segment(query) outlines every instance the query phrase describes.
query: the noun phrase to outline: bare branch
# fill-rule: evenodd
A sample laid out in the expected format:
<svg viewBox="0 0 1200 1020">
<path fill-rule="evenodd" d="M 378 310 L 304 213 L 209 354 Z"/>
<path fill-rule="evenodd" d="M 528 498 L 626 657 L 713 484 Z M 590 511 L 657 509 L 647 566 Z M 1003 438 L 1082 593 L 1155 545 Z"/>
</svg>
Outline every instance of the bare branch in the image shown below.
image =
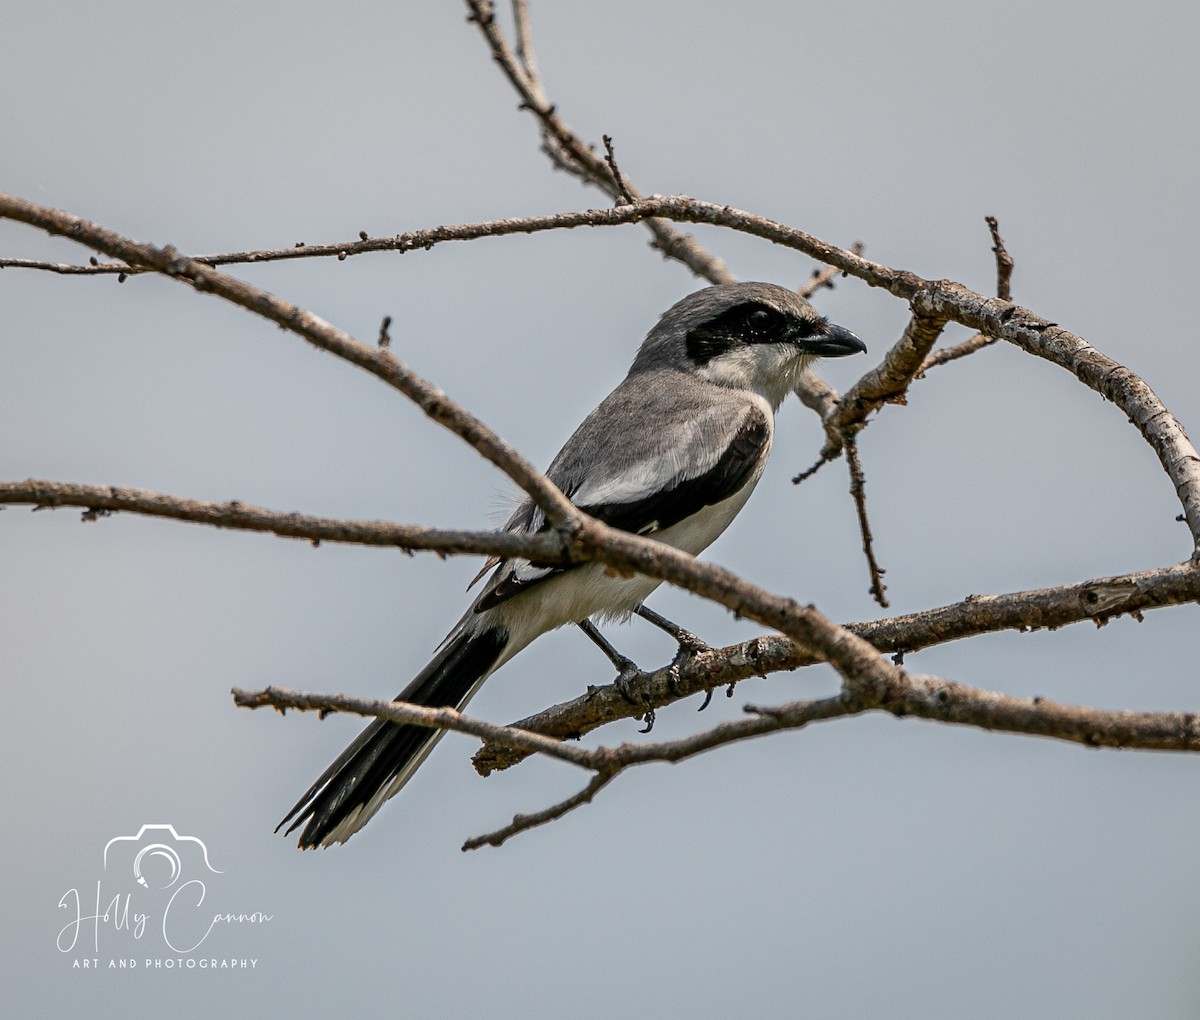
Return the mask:
<svg viewBox="0 0 1200 1020">
<path fill-rule="evenodd" d="M 674 741 L 643 744 L 593 752 L 605 762 L 584 790 L 540 813 L 516 816 L 512 824 L 496 832 L 467 841 L 464 851 L 486 845 L 498 846 L 513 835 L 552 820 L 588 801 L 627 767 L 657 761 L 676 763 L 717 747 L 778 731 L 799 729 L 814 723 L 880 709 L 901 718 L 908 716 L 999 731 L 1040 736 L 1095 747 L 1200 752 L 1200 713 L 1118 711 L 1067 705 L 1040 698 L 1022 698 L 981 690 L 934 676 L 908 676 L 895 667 L 876 701 L 857 691 L 845 691 L 834 697 L 816 701 L 798 701 L 775 707 L 745 706 L 751 718 L 722 724 L 710 730 Z"/>
<path fill-rule="evenodd" d="M 1196 551 L 1200 546 L 1200 459 L 1181 426 L 1142 379 L 1075 336 L 1025 309 L 994 298 L 987 298 L 951 281 L 932 282 L 870 261 L 799 230 L 732 208 L 681 197 L 653 197 L 626 206 L 508 222 L 510 232 L 588 225 L 615 225 L 654 216 L 725 226 L 798 250 L 904 299 L 913 306 L 914 320 L 908 331 L 916 343 L 927 328 L 918 322 L 937 323 L 952 320 L 1005 340 L 1072 371 L 1080 380 L 1119 406 L 1151 445 L 1175 486 Z M 0 216 L 17 219 L 75 239 L 105 253 L 154 268 L 220 294 L 299 333 L 313 343 L 347 358 L 413 395 L 432 417 L 445 412 L 446 398 L 385 353 L 366 347 L 311 315 L 172 251 L 139 245 L 73 217 L 0 195 Z M 479 451 L 516 472 L 515 481 L 537 501 L 554 507 L 553 521 L 564 521 L 570 507 L 525 461 L 485 440 L 491 433 L 473 419 L 458 423 L 483 444 Z M 472 236 L 481 236 L 479 223 L 468 229 Z"/>
<path fill-rule="evenodd" d="M 881 607 L 887 608 L 889 604 L 885 594 L 886 587 L 881 577 L 886 571 L 878 565 L 874 554 L 873 541 L 866 508 L 865 478 L 858 452 L 856 437 L 848 434 L 845 440 L 845 449 L 850 475 L 850 493 L 855 505 L 863 546 L 863 551 L 868 563 L 871 582 L 869 593 Z"/>
<path fill-rule="evenodd" d="M 954 320 L 1000 338 L 1072 372 L 1080 381 L 1119 407 L 1154 450 L 1176 490 L 1192 540 L 1192 555 L 1200 555 L 1200 458 L 1181 425 L 1144 380 L 1125 367 L 1093 348 L 1087 341 L 1016 305 L 1003 306 L 995 299 L 986 299 L 957 284 L 945 282 L 926 292 L 931 311 L 948 313 Z"/>
<path fill-rule="evenodd" d="M 625 205 L 630 214 L 611 220 L 597 214 L 603 210 L 587 210 L 547 215 L 506 218 L 475 223 L 446 225 L 389 236 L 373 237 L 360 235 L 354 240 L 321 244 L 303 244 L 271 249 L 261 249 L 194 255 L 191 260 L 211 267 L 333 257 L 342 260 L 371 253 L 428 250 L 439 244 L 579 227 L 584 226 L 604 226 L 643 222 L 647 218 L 633 208 Z M 150 265 L 93 261 L 83 266 L 27 259 L 0 259 L 0 268 L 22 268 L 74 275 L 110 275 L 131 276 L 158 271 Z"/>
<path fill-rule="evenodd" d="M 145 267 L 192 286 L 198 292 L 211 292 L 300 336 L 309 343 L 367 371 L 405 395 L 436 422 L 456 434 L 503 471 L 542 509 L 550 523 L 560 530 L 569 530 L 580 517 L 578 509 L 529 461 L 475 417 L 450 400 L 446 394 L 400 363 L 388 350 L 370 347 L 307 311 L 179 253 L 174 249 L 142 244 L 70 214 L 42 207 L 0 192 L 0 218 L 13 219 L 74 240 L 111 256 Z"/>
<path fill-rule="evenodd" d="M 1200 752 L 1200 714 L 1121 711 L 1066 705 L 1039 698 L 1022 698 L 981 690 L 938 677 L 910 676 L 898 667 L 880 663 L 868 683 L 861 677 L 847 677 L 847 684 L 840 695 L 822 700 L 792 702 L 776 707 L 747 706 L 748 718 L 722 724 L 701 733 L 671 741 L 586 750 L 520 728 L 495 726 L 446 708 L 440 709 L 338 695 L 318 695 L 270 687 L 256 693 L 233 689 L 234 701 L 241 707 L 295 708 L 317 712 L 341 711 L 462 732 L 530 753 L 541 753 L 594 771 L 595 775 L 582 791 L 542 811 L 516 816 L 509 826 L 465 842 L 463 850 L 500 845 L 513 835 L 555 819 L 585 803 L 628 767 L 654 762 L 677 762 L 734 742 L 872 710 L 994 730 L 1035 735 L 1091 746 Z M 860 641 L 850 636 L 849 651 Z"/>
<path fill-rule="evenodd" d="M 873 543 L 865 505 L 865 480 L 856 444 L 856 433 L 865 427 L 869 414 L 887 402 L 905 404 L 908 387 L 919 371 L 942 330 L 944 321 L 914 313 L 901 339 L 888 351 L 880 365 L 863 375 L 853 387 L 821 417 L 827 438 L 818 460 L 812 467 L 792 478 L 796 485 L 811 477 L 824 464 L 836 458 L 844 448 L 847 454 L 850 474 L 850 490 L 855 506 L 871 577 L 870 594 L 882 608 L 888 607 L 880 568 L 874 556 Z"/>
<path fill-rule="evenodd" d="M 532 32 L 528 6 L 523 0 L 513 0 L 512 5 L 517 43 L 517 57 L 527 79 L 539 89 L 541 80 L 532 41 Z"/>
<path fill-rule="evenodd" d="M 23 268 L 53 273 L 61 275 L 102 275 L 129 274 L 132 267 L 122 263 L 101 263 L 94 261 L 85 265 L 19 258 L 0 258 L 0 269 L 11 268 Z"/>
<path fill-rule="evenodd" d="M 618 190 L 617 200 L 618 204 L 632 204 L 636 201 L 629 189 L 629 182 L 617 164 L 613 147 L 612 138 L 606 134 L 602 138 L 606 154 L 605 158 Z"/>
<path fill-rule="evenodd" d="M 997 218 L 988 215 L 985 219 L 991 234 L 996 263 L 997 277 L 996 296 L 1002 300 L 1011 301 L 1011 277 L 1014 264 L 999 233 Z M 925 359 L 918 373 L 918 378 L 923 377 L 927 370 L 960 359 L 994 344 L 997 338 L 980 333 L 958 344 L 933 353 Z"/>
<path fill-rule="evenodd" d="M 584 788 L 574 795 L 548 808 L 538 812 L 516 815 L 510 824 L 498 830 L 466 840 L 460 849 L 465 852 L 485 846 L 499 847 L 513 836 L 561 817 L 577 807 L 591 802 L 595 795 L 616 777 L 617 772 L 602 772 L 596 773 Z"/>
<path fill-rule="evenodd" d="M 594 796 L 624 770 L 635 765 L 653 762 L 678 762 L 715 748 L 785 728 L 769 715 L 770 710 L 763 710 L 759 718 L 723 723 L 707 731 L 674 741 L 637 745 L 626 744 L 615 750 L 600 749 L 597 753 L 610 763 L 609 767 L 599 769 L 586 787 L 571 797 L 538 813 L 516 815 L 512 823 L 499 830 L 467 841 L 461 849 L 470 850 L 486 845 L 499 846 L 514 835 L 558 818 L 582 804 L 590 803 Z M 805 703 L 807 707 L 806 717 L 800 722 L 801 711 L 793 711 L 787 728 L 798 729 L 812 721 L 825 720 L 852 714 L 856 711 L 853 699 L 840 695 L 833 698 Z"/>
<path fill-rule="evenodd" d="M 593 185 L 615 200 L 632 202 L 644 197 L 630 181 L 622 182 L 608 163 L 570 129 L 547 98 L 533 59 L 528 13 L 523 4 L 515 8 L 520 57 L 511 50 L 494 17 L 493 6 L 488 0 L 466 0 L 471 19 L 478 25 L 496 61 L 522 100 L 522 105 L 537 117 L 541 126 L 546 153 L 559 167 Z M 646 223 L 654 238 L 654 245 L 666 256 L 680 261 L 697 275 L 713 283 L 727 283 L 736 280 L 723 263 L 689 236 L 681 234 L 668 224 L 649 219 Z"/>
<path fill-rule="evenodd" d="M 946 320 L 914 312 L 900 340 L 890 349 L 877 367 L 863 375 L 841 399 L 831 414 L 825 418 L 826 444 L 821 457 L 826 460 L 836 457 L 849 433 L 860 428 L 871 414 L 886 403 L 905 404 L 908 387 L 921 368 L 926 356 L 940 336 Z"/>
<path fill-rule="evenodd" d="M 603 191 L 615 200 L 618 206 L 633 206 L 645 196 L 619 171 L 614 159 L 609 136 L 604 136 L 606 156 L 603 160 L 566 125 L 548 99 L 534 60 L 528 7 L 523 0 L 514 0 L 513 6 L 517 40 L 516 56 L 509 48 L 495 20 L 491 0 L 466 0 L 471 19 L 478 25 L 490 47 L 494 58 L 522 99 L 522 106 L 536 114 L 542 126 L 543 149 L 555 165 Z M 680 261 L 700 277 L 714 284 L 735 282 L 735 278 L 726 265 L 691 236 L 680 233 L 658 218 L 648 218 L 643 221 L 654 237 L 653 245 L 666 257 Z M 839 394 L 813 371 L 806 369 L 794 389 L 804 405 L 815 411 L 824 419 L 836 405 Z"/>
<path fill-rule="evenodd" d="M 1014 263 L 1007 250 L 999 231 L 997 218 L 989 215 L 985 219 L 993 241 L 993 251 L 995 255 L 997 270 L 997 283 L 996 296 L 1002 300 L 1007 301 L 1012 301 L 1011 284 L 1011 278 L 1014 267 Z"/>
<path fill-rule="evenodd" d="M 561 538 L 551 534 L 532 536 L 500 531 L 462 531 L 380 521 L 362 521 L 327 518 L 268 509 L 238 501 L 216 502 L 190 499 L 127 487 L 85 485 L 31 479 L 21 482 L 0 482 L 0 505 L 31 505 L 36 509 L 75 507 L 83 509 L 87 520 L 119 512 L 176 520 L 224 529 L 270 533 L 282 537 L 308 540 L 317 546 L 322 542 L 395 547 L 403 551 L 432 551 L 444 554 L 518 556 L 551 562 L 571 562 L 571 557 Z"/>
<path fill-rule="evenodd" d="M 398 701 L 386 701 L 339 694 L 326 695 L 270 686 L 254 692 L 233 687 L 231 694 L 237 707 L 253 709 L 269 707 L 284 713 L 289 709 L 318 712 L 323 716 L 333 712 L 345 712 L 358 715 L 386 719 L 392 722 L 460 732 L 486 740 L 500 741 L 586 768 L 593 768 L 596 754 L 544 735 L 489 723 L 467 716 L 452 708 L 435 708 Z"/>
<path fill-rule="evenodd" d="M 493 432 L 399 362 L 388 351 L 367 347 L 310 313 L 178 254 L 173 248 L 160 249 L 135 242 L 76 217 L 0 194 L 0 215 L 46 229 L 132 263 L 148 265 L 203 292 L 212 293 L 282 325 L 313 344 L 370 371 L 408 396 L 436 421 L 452 430 L 508 473 L 543 508 L 551 525 L 569 535 L 577 555 L 686 587 L 764 625 L 779 630 L 808 647 L 816 649 L 849 680 L 870 685 L 877 682 L 871 649 L 811 608 L 800 608 L 793 600 L 771 595 L 724 570 L 657 542 L 622 532 L 585 517 L 540 473 Z"/>
<path fill-rule="evenodd" d="M 831 266 L 826 266 L 814 270 L 810 277 L 804 284 L 797 288 L 797 293 L 805 299 L 809 299 L 821 289 L 834 289 L 836 277 L 843 275 L 838 269 Z M 849 248 L 855 255 L 860 255 L 864 249 L 862 242 L 856 242 Z"/>
<path fill-rule="evenodd" d="M 1022 698 L 971 688 L 953 681 L 931 676 L 911 677 L 908 687 L 895 701 L 890 701 L 882 707 L 898 716 L 913 716 L 938 721 L 961 724 L 990 730 L 1041 736 L 1088 746 L 1149 750 L 1200 751 L 1200 714 L 1192 712 L 1144 712 L 1103 709 L 1062 704 L 1038 697 Z"/>
<path fill-rule="evenodd" d="M 560 520 L 574 527 L 570 555 L 594 559 L 686 587 L 785 635 L 792 647 L 832 663 L 844 680 L 838 714 L 875 708 L 986 727 L 1042 734 L 1086 743 L 1193 750 L 1190 716 L 1175 714 L 1105 713 L 1006 698 L 932 678 L 915 680 L 882 658 L 877 647 L 813 609 L 762 591 L 724 570 L 639 537 L 616 532 L 582 516 L 567 503 Z M 851 252 L 831 248 L 821 253 L 828 261 L 908 299 L 914 313 L 905 337 L 878 369 L 863 380 L 847 398 L 876 403 L 902 392 L 945 319 L 973 324 L 1073 369 L 1082 380 L 1127 408 L 1177 484 L 1187 512 L 1194 502 L 1197 457 L 1179 426 L 1140 379 L 1090 348 L 1080 339 L 1010 305 L 1002 306 L 950 282 L 932 283 L 866 262 Z M 383 351 L 368 348 L 301 310 L 169 250 L 138 245 L 75 218 L 0 195 L 0 214 L 69 236 L 134 265 L 146 265 L 257 312 L 388 381 L 516 477 L 525 466 L 497 438 Z M 685 200 L 649 200 L 636 205 L 737 223 L 740 229 L 785 241 L 811 253 L 819 241 L 760 218 Z M 764 711 L 740 725 L 757 733 L 809 721 L 815 709 L 803 703 Z M 1131 582 L 1119 582 L 1112 590 L 1095 592 L 1090 617 L 1131 608 L 1139 592 Z M 683 751 L 644 745 L 640 751 L 608 752 L 604 770 Z M 726 730 L 699 735 L 690 747 L 710 746 L 739 737 Z M 586 791 L 554 809 L 560 811 L 587 800 Z M 549 484 L 534 471 L 531 482 L 534 491 Z M 496 730 L 489 739 L 508 744 L 510 734 Z M 547 500 L 553 508 L 562 495 L 551 487 Z M 954 624 L 971 619 L 972 609 L 963 609 Z M 1028 625 L 1029 603 L 1022 606 L 1022 625 Z M 525 737 L 510 742 L 528 750 Z M 106 507 L 88 504 L 92 516 Z"/>
<path fill-rule="evenodd" d="M 1124 614 L 1140 619 L 1144 611 L 1200 601 L 1200 567 L 1191 560 L 1181 564 L 1138 573 L 1091 579 L 1066 585 L 994 595 L 972 595 L 959 602 L 921 612 L 880 620 L 845 624 L 847 630 L 870 642 L 881 654 L 910 654 L 948 642 L 1009 630 L 1024 632 L 1063 627 L 1089 620 L 1100 626 Z M 611 685 L 596 688 L 581 696 L 513 723 L 516 727 L 563 738 L 580 736 L 608 723 L 641 715 L 647 705 L 659 708 L 722 685 L 808 666 L 822 659 L 780 635 L 763 635 L 734 646 L 696 654 L 678 667 L 667 666 L 633 682 L 629 693 L 638 706 L 631 705 Z M 488 744 L 475 754 L 474 765 L 482 775 L 512 766 L 526 755 Z"/>
<path fill-rule="evenodd" d="M 961 343 L 933 352 L 925 360 L 920 367 L 917 378 L 922 377 L 928 370 L 962 358 L 995 344 L 998 338 L 979 333 Z"/>
</svg>

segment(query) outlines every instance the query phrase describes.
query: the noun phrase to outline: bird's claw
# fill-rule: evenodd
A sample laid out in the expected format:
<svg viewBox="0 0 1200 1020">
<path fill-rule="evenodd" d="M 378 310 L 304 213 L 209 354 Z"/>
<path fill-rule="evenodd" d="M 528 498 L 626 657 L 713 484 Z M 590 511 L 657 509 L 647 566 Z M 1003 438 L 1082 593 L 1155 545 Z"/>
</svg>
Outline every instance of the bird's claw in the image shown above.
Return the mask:
<svg viewBox="0 0 1200 1020">
<path fill-rule="evenodd" d="M 654 707 L 644 700 L 640 700 L 634 697 L 631 687 L 633 682 L 643 678 L 647 675 L 630 660 L 626 659 L 612 685 L 617 692 L 629 705 L 643 709 L 644 713 L 641 717 L 646 726 L 638 732 L 644 734 L 651 731 L 655 723 L 656 715 Z"/>
<path fill-rule="evenodd" d="M 702 653 L 711 651 L 712 647 L 689 631 L 680 630 L 676 636 L 678 647 L 667 674 L 667 682 L 669 690 L 674 697 L 683 697 L 682 693 L 677 686 L 682 670 L 693 658 Z M 704 704 L 700 710 L 706 707 L 711 697 L 711 688 Z"/>
<path fill-rule="evenodd" d="M 675 636 L 679 647 L 676 657 L 677 661 L 684 660 L 706 652 L 712 651 L 712 647 L 692 632 L 680 629 Z"/>
<path fill-rule="evenodd" d="M 632 683 L 646 675 L 632 660 L 626 659 L 620 666 L 619 671 L 612 685 L 617 692 L 628 704 L 637 706 L 641 703 L 633 697 L 631 690 Z"/>
</svg>

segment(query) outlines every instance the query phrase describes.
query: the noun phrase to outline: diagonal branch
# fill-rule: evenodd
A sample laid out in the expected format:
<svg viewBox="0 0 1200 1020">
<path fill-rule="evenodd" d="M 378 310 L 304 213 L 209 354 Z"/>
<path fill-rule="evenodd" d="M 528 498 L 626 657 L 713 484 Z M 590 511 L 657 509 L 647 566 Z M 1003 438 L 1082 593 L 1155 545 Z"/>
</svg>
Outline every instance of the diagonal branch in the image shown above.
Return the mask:
<svg viewBox="0 0 1200 1020">
<path fill-rule="evenodd" d="M 887 403 L 904 404 L 908 387 L 920 371 L 927 355 L 937 341 L 947 320 L 914 312 L 902 336 L 889 350 L 879 365 L 865 374 L 851 387 L 824 421 L 827 442 L 821 453 L 822 460 L 831 460 L 839 456 L 848 435 L 862 428 L 871 414 Z"/>
<path fill-rule="evenodd" d="M 251 285 L 178 253 L 174 248 L 142 244 L 66 212 L 49 209 L 0 192 L 0 217 L 19 221 L 74 240 L 93 249 L 191 285 L 197 292 L 208 292 L 274 322 L 315 346 L 367 371 L 405 395 L 433 420 L 457 435 L 504 472 L 541 508 L 554 528 L 565 531 L 573 527 L 581 515 L 569 500 L 527 459 L 474 416 L 451 401 L 446 394 L 403 365 L 385 348 L 367 346 L 311 313 Z"/>
<path fill-rule="evenodd" d="M 521 106 L 534 114 L 540 124 L 546 153 L 557 166 L 589 183 L 617 201 L 639 200 L 644 196 L 631 182 L 619 179 L 608 162 L 574 133 L 547 99 L 535 62 L 527 6 L 519 0 L 513 3 L 519 43 L 518 53 L 512 50 L 496 22 L 493 3 L 488 0 L 466 0 L 470 19 L 478 26 L 492 52 L 493 58 L 521 98 Z M 714 284 L 734 282 L 735 278 L 720 259 L 710 253 L 691 237 L 677 231 L 668 223 L 648 218 L 644 223 L 654 237 L 653 244 L 666 256 L 682 262 L 698 276 Z"/>
<path fill-rule="evenodd" d="M 465 852 L 487 846 L 500 847 L 511 837 L 559 818 L 578 807 L 591 802 L 597 793 L 616 778 L 617 771 L 597 771 L 583 789 L 567 799 L 538 812 L 517 814 L 510 824 L 499 829 L 465 841 L 460 849 Z"/>
<path fill-rule="evenodd" d="M 550 524 L 573 543 L 572 555 L 682 586 L 817 650 L 846 677 L 857 674 L 859 682 L 870 683 L 876 667 L 869 649 L 812 608 L 800 608 L 793 600 L 770 594 L 738 578 L 735 574 L 655 541 L 611 528 L 581 513 L 543 474 L 475 417 L 456 405 L 442 392 L 399 363 L 388 350 L 364 345 L 316 316 L 248 284 L 181 255 L 173 249 L 141 244 L 67 213 L 52 210 L 0 193 L 0 215 L 70 238 L 125 261 L 148 266 L 199 291 L 211 293 L 281 325 L 316 346 L 369 371 L 413 400 L 426 414 L 456 434 L 507 473 L 543 509 Z"/>
</svg>

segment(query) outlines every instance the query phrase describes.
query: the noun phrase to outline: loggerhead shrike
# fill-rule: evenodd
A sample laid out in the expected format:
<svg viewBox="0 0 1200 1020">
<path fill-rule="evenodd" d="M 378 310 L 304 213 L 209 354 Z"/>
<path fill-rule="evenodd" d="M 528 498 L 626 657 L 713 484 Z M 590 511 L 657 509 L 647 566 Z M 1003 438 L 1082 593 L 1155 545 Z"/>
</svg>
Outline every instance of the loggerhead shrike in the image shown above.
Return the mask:
<svg viewBox="0 0 1200 1020">
<path fill-rule="evenodd" d="M 616 528 L 651 537 L 694 555 L 713 542 L 740 511 L 762 474 L 772 442 L 774 412 L 811 360 L 866 352 L 864 343 L 850 331 L 827 322 L 809 303 L 785 288 L 763 282 L 713 286 L 685 297 L 666 312 L 644 340 L 624 381 L 588 416 L 551 463 L 547 476 L 582 510 Z M 420 705 L 463 707 L 488 676 L 537 637 L 564 624 L 628 618 L 661 583 L 656 578 L 615 576 L 598 563 L 548 567 L 513 558 L 498 563 L 482 590 L 429 663 L 395 699 Z M 442 734 L 435 729 L 376 720 L 334 761 L 280 823 L 303 828 L 298 845 L 303 849 L 342 843 L 361 828 L 408 781 Z M 533 534 L 547 527 L 542 513 L 527 499 L 505 524 L 507 530 Z"/>
</svg>

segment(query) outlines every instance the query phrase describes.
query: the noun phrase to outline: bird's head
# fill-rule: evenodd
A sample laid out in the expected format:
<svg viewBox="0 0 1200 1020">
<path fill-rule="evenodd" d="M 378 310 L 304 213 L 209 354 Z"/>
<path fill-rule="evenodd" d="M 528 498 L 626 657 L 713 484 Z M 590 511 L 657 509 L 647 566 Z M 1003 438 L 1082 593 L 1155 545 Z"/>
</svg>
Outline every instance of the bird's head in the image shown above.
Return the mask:
<svg viewBox="0 0 1200 1020">
<path fill-rule="evenodd" d="M 643 343 L 631 372 L 667 367 L 685 371 L 714 384 L 758 392 L 776 408 L 787 393 L 793 389 L 806 366 L 816 357 L 839 357 L 867 351 L 864 343 L 848 329 L 828 322 L 808 302 L 787 288 L 765 283 L 740 283 L 709 287 L 685 297 L 666 312 Z"/>
</svg>

